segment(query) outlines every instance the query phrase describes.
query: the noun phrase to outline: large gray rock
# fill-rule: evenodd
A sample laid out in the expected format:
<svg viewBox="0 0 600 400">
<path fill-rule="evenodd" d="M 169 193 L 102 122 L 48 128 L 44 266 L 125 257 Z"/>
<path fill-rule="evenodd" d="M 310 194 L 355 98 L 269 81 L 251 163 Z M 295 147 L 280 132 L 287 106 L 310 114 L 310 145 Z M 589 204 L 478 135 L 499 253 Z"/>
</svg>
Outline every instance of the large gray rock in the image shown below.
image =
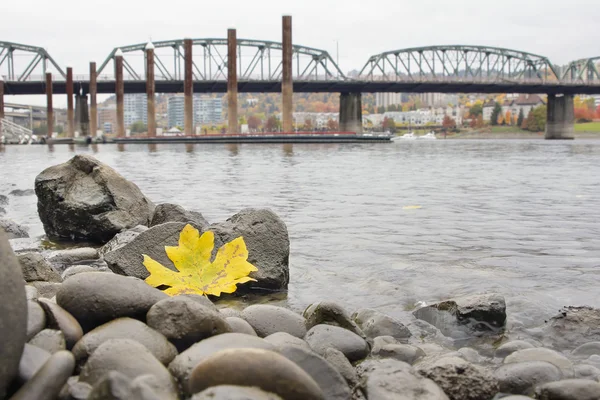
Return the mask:
<svg viewBox="0 0 600 400">
<path fill-rule="evenodd" d="M 212 387 L 194 395 L 190 400 L 284 400 L 276 394 L 266 392 L 255 387 L 247 387 L 227 385 L 221 385 L 219 386 Z"/>
<path fill-rule="evenodd" d="M 360 364 L 357 368 L 359 376 L 361 388 L 369 400 L 448 400 L 448 398 L 441 388 L 433 381 L 423 377 L 413 371 L 410 365 L 400 361 L 389 359 L 382 360 L 368 360 Z"/>
<path fill-rule="evenodd" d="M 250 335 L 257 336 L 255 331 L 250 324 L 241 318 L 235 317 L 226 317 L 225 320 L 230 327 L 232 332 L 242 333 Z"/>
<path fill-rule="evenodd" d="M 62 268 L 59 269 L 63 270 L 66 269 L 66 266 L 70 266 L 77 263 L 85 262 L 93 260 L 97 260 L 99 258 L 99 254 L 97 249 L 90 247 L 79 247 L 81 248 L 76 248 L 60 250 L 55 251 L 49 254 L 48 258 L 50 262 Z"/>
<path fill-rule="evenodd" d="M 22 353 L 18 368 L 18 380 L 20 383 L 24 383 L 30 380 L 43 366 L 52 355 L 46 350 L 36 346 L 26 343 Z"/>
<path fill-rule="evenodd" d="M 57 330 L 49 329 L 44 329 L 35 336 L 29 341 L 29 344 L 38 347 L 47 351 L 51 354 L 55 353 L 62 350 L 66 350 L 66 344 L 65 340 L 64 335 L 61 331 Z"/>
<path fill-rule="evenodd" d="M 189 211 L 178 205 L 167 203 L 156 205 L 151 221 L 150 226 L 154 226 L 169 222 L 180 222 L 192 224 L 199 227 L 206 228 L 209 224 L 200 212 Z"/>
<path fill-rule="evenodd" d="M 296 364 L 279 354 L 268 350 L 252 348 L 243 348 L 241 349 L 229 349 L 218 352 L 204 360 L 195 367 L 190 376 L 189 383 L 189 389 L 191 393 L 197 393 L 213 386 L 223 385 L 254 386 L 258 387 L 264 391 L 274 393 L 287 400 L 324 400 L 325 396 L 315 381 L 302 369 Z"/>
<path fill-rule="evenodd" d="M 242 313 L 242 318 L 248 322 L 254 329 L 259 337 L 265 337 L 277 332 L 285 332 L 296 337 L 302 338 L 306 333 L 305 319 L 301 316 L 292 311 L 285 308 L 276 306 L 259 304 L 250 306 L 244 309 Z"/>
<path fill-rule="evenodd" d="M 524 362 L 505 364 L 497 369 L 494 374 L 499 383 L 499 390 L 504 393 L 519 394 L 531 394 L 536 385 L 560 380 L 563 375 L 560 369 L 551 363 L 543 361 L 529 361 Z"/>
<path fill-rule="evenodd" d="M 188 349 L 177 356 L 169 365 L 169 370 L 173 376 L 177 379 L 185 394 L 191 394 L 189 391 L 188 380 L 193 368 L 214 354 L 222 350 L 229 349 L 251 348 L 269 350 L 275 350 L 275 347 L 264 339 L 244 334 L 236 333 L 227 333 L 214 336 L 196 343 Z"/>
<path fill-rule="evenodd" d="M 349 314 L 337 303 L 328 301 L 322 301 L 324 302 L 314 303 L 307 307 L 304 312 L 303 315 L 306 320 L 306 327 L 309 329 L 318 324 L 327 324 L 341 327 L 349 330 L 360 336 L 364 335 L 361 330 L 351 318 Z"/>
<path fill-rule="evenodd" d="M 356 322 L 366 337 L 372 339 L 381 336 L 391 336 L 402 341 L 411 337 L 411 331 L 399 321 L 376 310 L 365 308 L 357 310 L 352 316 L 352 319 Z"/>
<path fill-rule="evenodd" d="M 243 236 L 249 253 L 248 261 L 256 267 L 258 271 L 250 273 L 250 276 L 258 281 L 245 284 L 243 288 L 262 290 L 260 289 L 274 290 L 287 289 L 289 278 L 289 238 L 286 225 L 275 213 L 267 209 L 245 209 L 229 218 L 226 222 L 211 225 L 209 229 L 215 233 L 215 248 L 213 256 L 222 245 L 238 237 Z"/>
<path fill-rule="evenodd" d="M 274 345 L 277 349 L 289 346 L 296 346 L 301 347 L 308 350 L 311 350 L 311 348 L 306 341 L 290 334 L 285 332 L 276 332 L 264 338 L 265 340 Z"/>
<path fill-rule="evenodd" d="M 447 336 L 452 336 L 454 331 L 458 328 L 462 328 L 470 334 L 497 333 L 504 329 L 506 318 L 506 304 L 503 296 L 496 294 L 485 294 L 458 298 L 423 307 L 413 312 L 415 317 L 426 321 L 437 327 Z"/>
<path fill-rule="evenodd" d="M 55 400 L 63 387 L 73 372 L 75 364 L 72 354 L 67 351 L 59 351 L 50 357 L 48 360 L 28 382 L 20 388 L 18 392 L 11 397 L 11 400 L 29 400 L 33 399 L 40 400 Z"/>
<path fill-rule="evenodd" d="M 26 335 L 26 339 L 29 340 L 35 336 L 38 333 L 45 328 L 46 324 L 46 316 L 44 311 L 38 303 L 34 301 L 27 301 L 27 310 Z"/>
<path fill-rule="evenodd" d="M 103 343 L 94 351 L 81 371 L 80 377 L 80 381 L 85 382 L 93 386 L 103 378 L 109 371 L 116 371 L 121 373 L 130 379 L 134 379 L 143 375 L 153 375 L 154 379 L 152 381 L 154 390 L 161 399 L 173 400 L 178 399 L 178 394 L 177 385 L 163 364 L 159 361 L 141 344 L 134 340 L 126 339 L 112 339 Z"/>
<path fill-rule="evenodd" d="M 57 303 L 77 319 L 84 331 L 88 331 L 115 318 L 128 317 L 144 320 L 147 312 L 157 302 L 169 296 L 164 293 L 151 287 L 141 280 L 110 273 L 95 272 L 78 274 L 64 281 L 57 295 Z"/>
<path fill-rule="evenodd" d="M 371 356 L 381 358 L 390 358 L 405 362 L 412 365 L 418 360 L 425 356 L 425 352 L 418 347 L 406 344 L 399 343 L 396 339 L 390 336 L 381 336 L 375 338 L 373 341 L 373 345 L 371 351 Z"/>
<path fill-rule="evenodd" d="M 34 281 L 29 283 L 29 284 L 37 289 L 38 293 L 38 298 L 43 298 L 50 299 L 56 296 L 62 285 L 61 283 L 57 282 Z"/>
<path fill-rule="evenodd" d="M 339 371 L 325 359 L 312 351 L 296 346 L 288 346 L 278 349 L 278 352 L 302 368 L 306 373 L 310 375 L 313 379 L 320 387 L 324 394 L 324 398 L 328 400 L 348 400 L 352 396 L 351 391 L 346 381 Z"/>
<path fill-rule="evenodd" d="M 114 251 L 124 246 L 131 241 L 141 233 L 147 230 L 149 228 L 143 225 L 139 225 L 133 228 L 123 231 L 114 236 L 114 237 L 98 250 L 99 255 L 102 257 L 109 252 Z"/>
<path fill-rule="evenodd" d="M 458 357 L 444 357 L 430 364 L 423 365 L 418 367 L 419 373 L 437 383 L 437 384 L 451 400 L 490 400 L 498 391 L 498 381 L 490 372 L 483 368 L 472 364 Z"/>
<path fill-rule="evenodd" d="M 29 238 L 29 234 L 26 228 L 22 226 L 11 220 L 3 218 L 0 218 L 0 230 L 5 230 L 8 239 L 12 239 Z"/>
<path fill-rule="evenodd" d="M 543 341 L 545 345 L 551 346 L 562 349 L 573 349 L 584 344 L 589 342 L 600 341 L 600 309 L 588 307 L 564 307 L 558 315 L 549 320 L 543 331 Z"/>
<path fill-rule="evenodd" d="M 27 314 L 28 309 L 21 268 L 8 242 L 6 234 L 0 228 L 0 337 L 2 341 L 0 348 L 0 398 L 4 397 L 8 386 L 17 373 L 22 351 L 27 338 L 28 319 Z"/>
<path fill-rule="evenodd" d="M 62 282 L 62 279 L 60 275 L 44 257 L 39 253 L 24 253 L 17 257 L 22 269 L 23 276 L 26 282 L 38 281 L 57 282 Z"/>
<path fill-rule="evenodd" d="M 125 375 L 117 371 L 110 371 L 99 380 L 92 388 L 86 400 L 162 400 L 152 387 L 154 378 L 153 375 L 141 375 L 134 379 L 131 379 Z"/>
<path fill-rule="evenodd" d="M 71 240 L 84 240 L 105 243 L 121 231 L 140 225 L 148 225 L 155 206 L 144 196 L 135 184 L 127 180 L 110 167 L 87 155 L 77 155 L 69 161 L 46 169 L 35 178 L 35 191 L 38 198 L 38 212 L 47 235 L 52 238 Z"/>
<path fill-rule="evenodd" d="M 550 363 L 561 369 L 561 370 L 565 377 L 572 377 L 573 373 L 573 365 L 571 361 L 563 355 L 553 350 L 545 348 L 533 348 L 529 349 L 525 349 L 514 352 L 504 359 L 504 364 L 517 363 L 529 361 L 545 361 Z"/>
<path fill-rule="evenodd" d="M 495 354 L 494 352 L 495 357 L 504 358 L 516 351 L 535 347 L 530 343 L 525 341 L 519 340 L 514 340 L 516 341 L 511 341 L 503 344 L 496 349 Z"/>
<path fill-rule="evenodd" d="M 155 226 L 138 234 L 130 241 L 112 251 L 106 252 L 103 257 L 109 267 L 114 273 L 145 279 L 149 276 L 149 272 L 143 264 L 143 255 L 147 255 L 161 264 L 165 267 L 177 271 L 174 265 L 165 252 L 165 246 L 178 246 L 179 236 L 186 224 L 181 222 L 172 222 Z"/>
<path fill-rule="evenodd" d="M 592 355 L 600 355 L 600 342 L 591 342 L 582 345 L 578 347 L 571 352 L 572 356 L 578 358 L 587 358 Z"/>
<path fill-rule="evenodd" d="M 326 325 L 316 325 L 308 331 L 304 339 L 317 354 L 324 355 L 327 349 L 331 347 L 340 351 L 352 362 L 364 359 L 369 353 L 369 345 L 363 338 L 348 330 L 336 326 Z"/>
<path fill-rule="evenodd" d="M 0 194 L 0 206 L 4 206 L 8 205 L 9 201 L 8 197 L 5 195 Z"/>
<path fill-rule="evenodd" d="M 600 383 L 589 380 L 581 379 L 572 379 L 570 380 L 566 380 L 548 383 L 538 386 L 535 390 L 536 399 L 543 400 L 600 400 Z"/>
<path fill-rule="evenodd" d="M 187 297 L 181 296 L 177 296 L 164 299 L 153 305 L 148 312 L 146 320 L 149 326 L 162 334 L 176 346 L 179 351 L 183 351 L 195 343 L 208 337 L 224 333 L 231 332 L 231 328 L 219 312 Z"/>
<path fill-rule="evenodd" d="M 358 382 L 358 377 L 357 373 L 355 369 L 343 353 L 336 349 L 332 348 L 328 348 L 323 356 L 332 366 L 336 368 L 350 386 L 351 387 L 355 387 Z"/>
<path fill-rule="evenodd" d="M 72 351 L 79 365 L 83 365 L 94 351 L 106 341 L 114 339 L 132 339 L 143 345 L 164 365 L 168 365 L 174 358 L 177 354 L 175 346 L 168 341 L 162 334 L 152 329 L 142 322 L 129 318 L 118 318 L 96 328 L 86 334 L 77 342 Z"/>
</svg>

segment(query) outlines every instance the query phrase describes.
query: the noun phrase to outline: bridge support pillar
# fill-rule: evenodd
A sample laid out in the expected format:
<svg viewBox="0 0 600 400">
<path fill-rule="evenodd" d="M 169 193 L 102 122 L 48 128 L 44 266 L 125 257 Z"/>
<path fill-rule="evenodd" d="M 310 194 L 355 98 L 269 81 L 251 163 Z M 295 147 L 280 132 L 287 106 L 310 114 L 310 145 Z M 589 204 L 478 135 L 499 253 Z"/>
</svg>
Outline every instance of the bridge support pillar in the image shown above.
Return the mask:
<svg viewBox="0 0 600 400">
<path fill-rule="evenodd" d="M 97 82 L 96 63 L 91 61 L 90 66 L 90 70 L 89 93 L 90 97 L 89 130 L 89 134 L 94 137 L 98 135 L 98 129 L 97 106 Z"/>
<path fill-rule="evenodd" d="M 73 90 L 74 92 L 73 85 L 73 71 L 71 67 L 68 67 L 67 70 L 66 83 L 67 105 L 67 126 L 68 128 L 67 133 L 67 137 L 72 138 L 74 137 L 74 117 Z"/>
<path fill-rule="evenodd" d="M 193 135 L 194 124 L 193 95 L 193 80 L 192 67 L 193 63 L 192 58 L 192 39 L 185 39 L 184 42 L 184 131 L 186 136 L 190 136 Z"/>
<path fill-rule="evenodd" d="M 47 110 L 47 138 L 50 139 L 53 137 L 54 122 L 53 109 L 53 93 L 52 74 L 48 72 L 46 75 L 46 88 Z"/>
<path fill-rule="evenodd" d="M 75 120 L 79 137 L 86 137 L 90 135 L 90 121 L 89 119 L 87 95 L 85 94 L 77 94 L 76 97 L 76 116 Z"/>
<path fill-rule="evenodd" d="M 156 137 L 156 125 L 155 102 L 155 85 L 154 62 L 154 46 L 151 42 L 146 47 L 146 80 L 147 102 L 147 133 L 148 137 Z"/>
<path fill-rule="evenodd" d="M 362 133 L 362 108 L 361 93 L 340 93 L 339 118 L 339 129 L 343 132 L 351 132 Z"/>
<path fill-rule="evenodd" d="M 293 53 L 292 42 L 292 16 L 283 16 L 282 21 L 282 128 L 284 132 L 293 132 L 293 90 L 292 67 L 292 57 Z"/>
<path fill-rule="evenodd" d="M 238 127 L 237 106 L 238 102 L 237 67 L 237 37 L 235 29 L 228 29 L 228 56 L 227 61 L 228 73 L 227 77 L 228 119 L 228 133 L 238 133 Z"/>
<path fill-rule="evenodd" d="M 117 137 L 125 137 L 124 107 L 124 92 L 123 69 L 123 52 L 119 49 L 115 54 L 115 82 L 117 121 Z"/>
<path fill-rule="evenodd" d="M 2 77 L 0 74 L 0 137 L 2 134 L 2 121 L 4 117 L 4 82 Z"/>
<path fill-rule="evenodd" d="M 548 95 L 547 110 L 547 119 L 545 135 L 545 139 L 574 139 L 574 125 L 575 121 L 574 114 L 574 95 L 564 95 L 560 96 L 554 95 Z"/>
</svg>

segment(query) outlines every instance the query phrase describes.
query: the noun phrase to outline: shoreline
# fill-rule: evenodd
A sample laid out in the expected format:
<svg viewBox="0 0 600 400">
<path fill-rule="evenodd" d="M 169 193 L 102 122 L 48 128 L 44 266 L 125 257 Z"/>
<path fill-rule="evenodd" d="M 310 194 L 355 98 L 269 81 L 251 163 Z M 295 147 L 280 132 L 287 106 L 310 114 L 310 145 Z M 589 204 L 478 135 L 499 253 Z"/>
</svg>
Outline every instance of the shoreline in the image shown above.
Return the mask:
<svg viewBox="0 0 600 400">
<path fill-rule="evenodd" d="M 510 132 L 465 132 L 452 135 L 448 135 L 446 139 L 505 139 L 516 140 L 537 139 L 544 140 L 544 133 Z M 575 133 L 574 140 L 581 139 L 587 140 L 600 139 L 600 134 L 592 132 L 579 132 Z M 439 139 L 443 139 L 443 135 L 440 135 Z"/>
</svg>

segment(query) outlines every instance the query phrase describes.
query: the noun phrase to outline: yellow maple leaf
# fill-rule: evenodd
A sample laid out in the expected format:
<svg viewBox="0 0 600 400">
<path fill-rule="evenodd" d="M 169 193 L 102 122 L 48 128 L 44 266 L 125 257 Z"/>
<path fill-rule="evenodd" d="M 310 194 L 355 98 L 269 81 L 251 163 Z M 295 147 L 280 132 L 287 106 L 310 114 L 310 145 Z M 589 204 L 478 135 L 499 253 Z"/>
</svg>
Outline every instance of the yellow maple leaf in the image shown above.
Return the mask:
<svg viewBox="0 0 600 400">
<path fill-rule="evenodd" d="M 165 292 L 171 296 L 189 293 L 218 296 L 222 293 L 232 293 L 236 291 L 238 284 L 256 280 L 249 277 L 249 273 L 258 269 L 247 261 L 248 253 L 243 237 L 239 237 L 223 245 L 218 251 L 214 261 L 210 262 L 211 255 L 214 247 L 214 233 L 206 230 L 201 237 L 198 230 L 187 224 L 180 234 L 178 246 L 165 246 L 166 254 L 173 263 L 178 272 L 168 269 L 147 255 L 143 255 L 144 259 L 143 264 L 150 274 L 144 281 L 153 287 L 170 286 Z"/>
</svg>

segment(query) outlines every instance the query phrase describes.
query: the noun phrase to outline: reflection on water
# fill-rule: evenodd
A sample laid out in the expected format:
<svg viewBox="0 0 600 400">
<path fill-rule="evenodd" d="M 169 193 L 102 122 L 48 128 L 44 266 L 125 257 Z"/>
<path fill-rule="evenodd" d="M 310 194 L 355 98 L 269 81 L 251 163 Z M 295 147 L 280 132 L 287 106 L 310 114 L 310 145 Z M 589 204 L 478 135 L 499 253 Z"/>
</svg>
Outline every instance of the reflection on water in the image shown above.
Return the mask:
<svg viewBox="0 0 600 400">
<path fill-rule="evenodd" d="M 93 154 L 136 183 L 154 202 L 176 202 L 189 209 L 201 211 L 209 221 L 222 221 L 244 207 L 271 207 L 287 224 L 291 240 L 291 282 L 287 303 L 299 311 L 315 300 L 337 300 L 351 312 L 359 307 L 373 307 L 405 319 L 418 301 L 430 302 L 450 297 L 481 292 L 498 292 L 506 295 L 511 323 L 536 326 L 564 305 L 588 305 L 600 307 L 600 206 L 600 141 L 438 141 L 427 142 L 269 145 L 246 144 L 146 145 L 105 145 L 75 148 L 76 153 Z M 57 145 L 53 148 L 42 146 L 8 146 L 0 155 L 0 194 L 32 187 L 36 174 L 46 167 L 70 159 L 70 147 Z M 44 233 L 36 213 L 36 196 L 9 199 L 8 216 L 27 225 L 34 236 Z"/>
</svg>

